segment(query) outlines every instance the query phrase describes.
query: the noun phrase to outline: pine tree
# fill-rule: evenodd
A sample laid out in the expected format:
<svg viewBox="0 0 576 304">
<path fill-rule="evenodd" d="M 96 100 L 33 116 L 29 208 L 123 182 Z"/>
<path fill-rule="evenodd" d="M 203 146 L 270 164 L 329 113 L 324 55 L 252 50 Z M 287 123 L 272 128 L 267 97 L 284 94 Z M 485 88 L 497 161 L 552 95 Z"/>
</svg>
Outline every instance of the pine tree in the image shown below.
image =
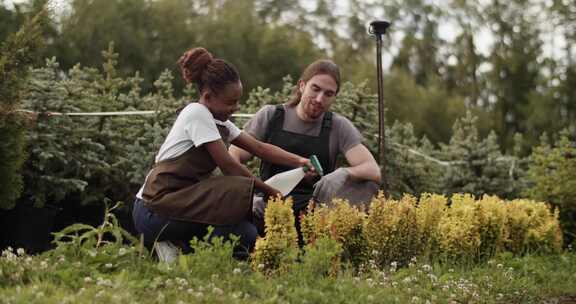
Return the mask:
<svg viewBox="0 0 576 304">
<path fill-rule="evenodd" d="M 441 145 L 442 158 L 451 162 L 443 177 L 445 193 L 449 194 L 458 193 L 469 193 L 479 197 L 485 194 L 497 195 L 501 197 L 510 198 L 519 193 L 518 184 L 509 171 L 515 157 L 504 157 L 500 151 L 496 135 L 493 131 L 484 139 L 480 139 L 476 125 L 477 118 L 468 112 L 466 116 L 456 121 L 453 128 L 453 135 L 448 145 Z"/>
<path fill-rule="evenodd" d="M 28 75 L 29 67 L 35 62 L 37 53 L 42 44 L 42 24 L 46 21 L 47 11 L 42 8 L 36 15 L 25 23 L 20 30 L 9 37 L 3 44 L 0 50 L 0 154 L 2 158 L 0 165 L 0 208 L 7 209 L 13 208 L 22 191 L 22 177 L 19 171 L 26 158 L 24 149 L 25 145 L 25 135 L 27 127 L 27 115 L 17 111 L 24 93 L 23 89 Z"/>
</svg>

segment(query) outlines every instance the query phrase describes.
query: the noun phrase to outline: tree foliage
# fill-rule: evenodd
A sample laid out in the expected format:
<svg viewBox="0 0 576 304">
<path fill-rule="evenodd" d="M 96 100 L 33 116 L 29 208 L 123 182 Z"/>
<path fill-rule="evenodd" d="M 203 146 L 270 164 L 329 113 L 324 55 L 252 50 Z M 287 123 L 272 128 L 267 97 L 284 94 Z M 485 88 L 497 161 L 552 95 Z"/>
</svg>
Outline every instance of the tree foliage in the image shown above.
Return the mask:
<svg viewBox="0 0 576 304">
<path fill-rule="evenodd" d="M 531 183 L 530 187 L 526 191 L 526 195 L 535 199 L 545 201 L 549 203 L 560 211 L 560 220 L 563 227 L 566 243 L 572 243 L 576 238 L 576 148 L 573 141 L 572 143 L 565 132 L 560 140 L 556 145 L 552 146 L 544 142 L 535 149 L 531 157 L 531 165 L 528 171 L 528 176 Z"/>
<path fill-rule="evenodd" d="M 33 17 L 29 20 L 14 34 L 9 37 L 2 45 L 0 49 L 0 155 L 2 155 L 2 161 L 0 165 L 0 208 L 8 209 L 13 207 L 21 193 L 23 184 L 20 169 L 26 157 L 25 146 L 25 134 L 27 127 L 26 122 L 27 118 L 25 114 L 17 111 L 21 104 L 21 100 L 24 94 L 24 89 L 30 66 L 35 62 L 38 50 L 42 43 L 41 34 L 42 23 L 46 21 L 47 11 L 42 9 Z"/>
</svg>

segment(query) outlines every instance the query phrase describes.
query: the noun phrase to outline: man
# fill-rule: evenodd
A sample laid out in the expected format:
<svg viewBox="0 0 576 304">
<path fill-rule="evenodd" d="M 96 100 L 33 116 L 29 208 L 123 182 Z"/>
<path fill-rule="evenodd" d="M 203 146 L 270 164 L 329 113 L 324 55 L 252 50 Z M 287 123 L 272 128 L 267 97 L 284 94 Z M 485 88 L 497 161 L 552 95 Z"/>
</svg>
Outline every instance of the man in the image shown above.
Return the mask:
<svg viewBox="0 0 576 304">
<path fill-rule="evenodd" d="M 335 100 L 340 88 L 340 75 L 338 66 L 330 60 L 318 60 L 309 65 L 304 71 L 297 84 L 291 101 L 285 104 L 276 106 L 271 105 L 265 106 L 245 125 L 244 130 L 258 139 L 278 146 L 288 151 L 304 157 L 317 155 L 326 174 L 317 181 L 307 177 L 289 194 L 294 200 L 294 211 L 296 216 L 307 207 L 310 199 L 323 203 L 330 203 L 332 199 L 338 197 L 348 199 L 352 204 L 367 203 L 377 191 L 381 178 L 380 168 L 371 153 L 362 143 L 363 137 L 347 118 L 329 111 L 331 105 Z M 265 180 L 272 176 L 289 168 L 263 162 L 260 171 L 261 179 Z M 233 158 L 243 163 L 251 158 L 252 154 L 232 145 L 229 151 Z M 349 166 L 335 169 L 336 162 L 338 155 L 343 155 Z"/>
</svg>

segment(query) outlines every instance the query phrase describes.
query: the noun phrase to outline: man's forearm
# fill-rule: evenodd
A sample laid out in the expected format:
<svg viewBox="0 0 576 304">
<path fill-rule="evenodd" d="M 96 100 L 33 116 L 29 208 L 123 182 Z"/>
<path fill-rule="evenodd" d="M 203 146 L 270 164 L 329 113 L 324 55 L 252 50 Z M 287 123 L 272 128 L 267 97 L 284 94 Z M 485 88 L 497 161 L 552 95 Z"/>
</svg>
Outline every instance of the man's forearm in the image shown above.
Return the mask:
<svg viewBox="0 0 576 304">
<path fill-rule="evenodd" d="M 353 167 L 349 167 L 345 168 L 349 171 L 351 178 L 357 180 L 368 180 L 373 181 L 377 183 L 381 183 L 381 175 L 380 168 L 376 165 L 372 163 L 368 162 L 369 163 L 364 163 Z"/>
</svg>

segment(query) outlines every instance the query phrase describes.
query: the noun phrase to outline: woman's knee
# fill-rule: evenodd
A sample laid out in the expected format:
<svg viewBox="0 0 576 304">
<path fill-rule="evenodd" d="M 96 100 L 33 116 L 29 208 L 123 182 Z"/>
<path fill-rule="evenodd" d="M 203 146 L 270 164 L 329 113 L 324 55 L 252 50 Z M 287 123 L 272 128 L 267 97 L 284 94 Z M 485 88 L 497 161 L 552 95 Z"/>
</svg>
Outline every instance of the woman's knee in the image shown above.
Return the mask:
<svg viewBox="0 0 576 304">
<path fill-rule="evenodd" d="M 257 235 L 257 230 L 255 225 L 248 221 L 244 221 L 237 224 L 232 225 L 228 225 L 216 226 L 213 232 L 213 236 L 221 236 L 228 239 L 230 235 L 234 235 L 239 237 L 239 243 L 244 246 L 251 250 L 254 246 L 256 241 Z"/>
</svg>

